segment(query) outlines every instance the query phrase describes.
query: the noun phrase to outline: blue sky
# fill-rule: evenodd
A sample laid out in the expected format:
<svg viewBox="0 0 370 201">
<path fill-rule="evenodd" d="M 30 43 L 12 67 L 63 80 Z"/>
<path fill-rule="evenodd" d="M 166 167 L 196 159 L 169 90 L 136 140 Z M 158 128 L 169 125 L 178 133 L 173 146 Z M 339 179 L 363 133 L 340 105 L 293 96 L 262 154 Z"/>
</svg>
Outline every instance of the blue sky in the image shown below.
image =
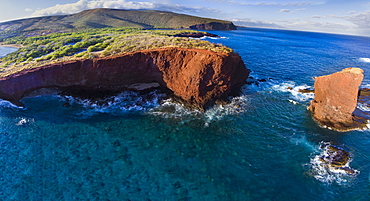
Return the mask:
<svg viewBox="0 0 370 201">
<path fill-rule="evenodd" d="M 170 11 L 198 16 L 229 20 L 238 25 L 273 28 L 322 32 L 346 34 L 370 36 L 370 0 L 281 0 L 175 0 L 140 0 L 138 1 L 128 0 L 24 0 L 1 0 L 0 15 L 0 22 L 27 17 L 32 17 L 48 15 L 65 14 L 75 13 L 83 10 L 95 8 L 140 9 L 153 9 Z"/>
</svg>

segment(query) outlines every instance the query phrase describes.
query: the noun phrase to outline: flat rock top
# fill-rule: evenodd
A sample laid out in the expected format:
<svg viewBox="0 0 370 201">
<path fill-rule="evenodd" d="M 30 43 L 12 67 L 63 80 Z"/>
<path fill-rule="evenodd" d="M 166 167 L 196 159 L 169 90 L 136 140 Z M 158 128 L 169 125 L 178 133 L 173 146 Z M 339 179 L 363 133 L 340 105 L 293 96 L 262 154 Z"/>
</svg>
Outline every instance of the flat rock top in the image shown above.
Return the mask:
<svg viewBox="0 0 370 201">
<path fill-rule="evenodd" d="M 363 74 L 364 72 L 362 69 L 358 68 L 348 68 L 344 69 L 340 72 L 343 73 L 348 73 L 359 74 Z"/>
</svg>

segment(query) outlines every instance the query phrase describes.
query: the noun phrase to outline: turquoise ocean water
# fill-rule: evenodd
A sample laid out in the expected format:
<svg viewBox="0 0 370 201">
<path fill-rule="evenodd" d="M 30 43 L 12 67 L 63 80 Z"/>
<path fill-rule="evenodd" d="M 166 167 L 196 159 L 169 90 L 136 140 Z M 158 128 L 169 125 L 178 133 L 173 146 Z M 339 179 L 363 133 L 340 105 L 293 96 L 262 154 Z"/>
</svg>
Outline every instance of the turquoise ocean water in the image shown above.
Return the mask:
<svg viewBox="0 0 370 201">
<path fill-rule="evenodd" d="M 370 131 L 355 131 L 341 133 L 321 128 L 312 120 L 307 107 L 314 96 L 297 93 L 300 88 L 313 88 L 313 77 L 332 73 L 348 67 L 359 67 L 365 70 L 365 79 L 361 87 L 370 87 L 370 38 L 362 37 L 291 31 L 243 28 L 235 31 L 211 31 L 223 37 L 202 39 L 229 46 L 239 53 L 255 79 L 266 79 L 267 82 L 243 86 L 241 95 L 232 99 L 229 105 L 211 107 L 205 112 L 190 111 L 179 105 L 166 100 L 161 92 L 153 92 L 145 95 L 131 92 L 126 92 L 110 98 L 106 105 L 67 96 L 51 95 L 23 99 L 26 108 L 18 108 L 5 101 L 0 101 L 0 200 L 196 200 L 274 200 L 278 201 L 295 200 L 370 200 Z M 354 175 L 328 170 L 322 167 L 316 157 L 325 154 L 323 147 L 328 144 L 338 145 L 351 153 L 352 159 L 349 166 L 358 172 Z M 367 102 L 357 105 L 362 111 L 370 111 Z M 71 107 L 62 107 L 67 102 Z M 4 47 L 0 55 L 6 54 Z"/>
</svg>

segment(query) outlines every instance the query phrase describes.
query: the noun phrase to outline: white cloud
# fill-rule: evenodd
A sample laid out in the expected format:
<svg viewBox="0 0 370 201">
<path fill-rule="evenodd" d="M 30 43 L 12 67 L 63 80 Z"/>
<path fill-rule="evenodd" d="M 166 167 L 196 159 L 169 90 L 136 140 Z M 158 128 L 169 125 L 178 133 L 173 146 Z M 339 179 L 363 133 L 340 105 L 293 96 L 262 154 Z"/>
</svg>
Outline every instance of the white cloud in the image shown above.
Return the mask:
<svg viewBox="0 0 370 201">
<path fill-rule="evenodd" d="M 287 13 L 294 12 L 288 9 L 282 9 L 278 12 L 282 13 L 285 12 Z"/>
<path fill-rule="evenodd" d="M 199 13 L 210 12 L 219 12 L 218 10 L 205 8 L 201 7 L 197 7 L 193 6 L 194 7 L 185 6 L 174 4 L 168 4 L 160 3 L 160 4 L 148 2 L 138 2 L 122 0 L 80 0 L 76 3 L 64 4 L 58 4 L 52 7 L 47 8 L 39 10 L 33 13 L 32 16 L 58 15 L 76 13 L 84 10 L 98 8 L 103 8 L 126 9 L 151 9 L 168 11 L 179 12 Z"/>
<path fill-rule="evenodd" d="M 27 12 L 32 12 L 33 10 L 29 8 L 23 9 Z"/>
<path fill-rule="evenodd" d="M 317 19 L 325 18 L 322 16 L 315 15 L 313 16 L 311 17 Z"/>
<path fill-rule="evenodd" d="M 325 32 L 332 33 L 353 34 L 357 34 L 357 32 L 358 26 L 352 24 L 324 21 L 313 21 L 307 20 L 309 21 L 290 21 L 283 25 L 285 26 L 289 29 L 299 30 L 310 31 Z"/>
<path fill-rule="evenodd" d="M 313 4 L 309 2 L 305 2 L 303 3 L 263 3 L 247 4 L 250 5 L 267 6 L 304 6 L 311 5 Z"/>
<path fill-rule="evenodd" d="M 299 8 L 301 9 L 296 9 L 294 10 L 301 11 L 305 11 L 307 9 L 305 8 Z"/>
<path fill-rule="evenodd" d="M 222 3 L 229 4 L 239 5 L 250 6 L 292 6 L 297 7 L 304 6 L 313 5 L 316 3 L 308 2 L 303 2 L 297 3 L 299 2 L 285 3 L 252 3 L 240 2 L 232 0 L 207 0 L 210 2 Z"/>
<path fill-rule="evenodd" d="M 335 15 L 313 16 L 311 17 L 321 21 L 320 27 L 324 28 L 324 29 L 332 25 L 333 29 L 333 30 L 337 30 L 342 33 L 345 31 L 352 34 L 365 35 L 370 36 L 370 11 L 366 11 L 364 12 L 358 13 L 354 11 L 347 12 L 352 15 L 341 16 Z M 328 21 L 333 21 L 342 22 L 340 23 L 336 23 L 322 22 L 323 20 Z M 342 26 L 342 31 L 340 30 L 340 26 Z M 358 14 L 353 14 L 356 13 Z"/>
<path fill-rule="evenodd" d="M 135 9 L 151 9 L 155 8 L 153 3 L 145 2 L 127 2 L 124 0 L 116 0 L 106 1 L 102 0 L 92 1 L 84 0 L 80 0 L 76 3 L 64 4 L 63 5 L 59 4 L 55 5 L 55 6 L 39 10 L 33 13 L 32 16 L 56 15 L 63 14 L 68 14 L 75 13 L 79 12 L 83 10 L 97 8 L 116 8 Z"/>
<path fill-rule="evenodd" d="M 344 19 L 351 22 L 356 25 L 358 26 L 359 31 L 363 34 L 370 35 L 370 11 L 366 11 L 364 12 L 348 16 L 341 17 L 337 17 L 343 19 Z"/>
</svg>

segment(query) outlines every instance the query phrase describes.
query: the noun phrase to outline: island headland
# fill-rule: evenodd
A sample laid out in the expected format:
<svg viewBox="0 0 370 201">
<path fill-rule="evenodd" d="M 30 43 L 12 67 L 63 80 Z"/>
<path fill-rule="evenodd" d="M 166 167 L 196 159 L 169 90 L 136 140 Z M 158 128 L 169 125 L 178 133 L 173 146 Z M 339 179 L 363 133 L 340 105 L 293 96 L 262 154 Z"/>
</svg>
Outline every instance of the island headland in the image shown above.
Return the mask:
<svg viewBox="0 0 370 201">
<path fill-rule="evenodd" d="M 1 44 L 10 45 L 18 45 L 21 49 L 0 59 L 0 98 L 21 106 L 23 97 L 31 95 L 37 90 L 47 88 L 55 88 L 66 91 L 91 91 L 101 93 L 155 87 L 159 87 L 187 105 L 201 110 L 218 99 L 224 99 L 244 84 L 250 72 L 245 66 L 240 56 L 225 46 L 191 38 L 198 38 L 206 36 L 217 37 L 217 35 L 197 31 L 185 30 L 173 30 L 178 29 L 233 30 L 237 28 L 231 22 L 220 20 L 197 17 L 169 12 L 148 10 L 141 11 L 110 9 L 93 9 L 70 15 L 31 18 L 0 23 L 0 32 L 9 33 L 7 37 L 0 38 Z M 147 30 L 156 28 L 172 29 L 172 30 Z"/>
<path fill-rule="evenodd" d="M 249 73 L 239 55 L 235 53 L 218 53 L 206 50 L 177 48 L 164 48 L 139 51 L 113 56 L 91 59 L 74 60 L 51 64 L 30 69 L 26 69 L 10 75 L 0 78 L 0 98 L 7 100 L 17 105 L 22 105 L 20 99 L 34 91 L 43 88 L 58 88 L 62 89 L 77 88 L 86 90 L 105 91 L 120 91 L 130 89 L 130 85 L 141 83 L 157 83 L 161 86 L 169 90 L 186 103 L 191 105 L 199 109 L 203 109 L 208 104 L 220 98 L 225 98 L 229 95 L 236 89 L 245 83 Z"/>
</svg>

